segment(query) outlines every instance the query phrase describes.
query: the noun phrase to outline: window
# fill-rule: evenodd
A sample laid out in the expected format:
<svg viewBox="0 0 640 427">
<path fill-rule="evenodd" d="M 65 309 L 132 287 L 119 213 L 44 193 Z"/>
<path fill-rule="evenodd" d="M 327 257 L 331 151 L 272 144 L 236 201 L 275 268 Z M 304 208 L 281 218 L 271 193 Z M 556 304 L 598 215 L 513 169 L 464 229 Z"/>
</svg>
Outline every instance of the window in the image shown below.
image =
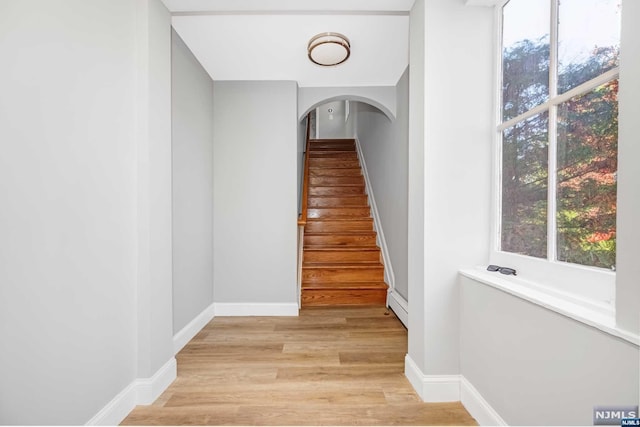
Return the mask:
<svg viewBox="0 0 640 427">
<path fill-rule="evenodd" d="M 558 268 L 586 267 L 595 274 L 615 271 L 616 249 L 616 197 L 618 116 L 618 66 L 620 27 L 620 0 L 510 0 L 502 6 L 500 112 L 498 129 L 499 139 L 498 239 L 496 246 L 501 256 L 516 256 L 521 261 L 505 260 L 501 264 L 543 261 Z M 599 299 L 609 300 L 613 298 L 600 295 Z"/>
</svg>

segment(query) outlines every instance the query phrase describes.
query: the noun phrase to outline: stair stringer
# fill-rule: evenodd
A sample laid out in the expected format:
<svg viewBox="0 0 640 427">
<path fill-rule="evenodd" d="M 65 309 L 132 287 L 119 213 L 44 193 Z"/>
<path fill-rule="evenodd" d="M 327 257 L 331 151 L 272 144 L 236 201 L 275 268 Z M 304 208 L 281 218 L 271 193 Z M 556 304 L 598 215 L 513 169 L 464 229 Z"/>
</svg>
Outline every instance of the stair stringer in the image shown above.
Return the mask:
<svg viewBox="0 0 640 427">
<path fill-rule="evenodd" d="M 372 217 L 373 217 L 374 229 L 377 233 L 376 241 L 381 250 L 382 261 L 384 266 L 384 275 L 385 281 L 389 287 L 387 291 L 387 305 L 388 303 L 389 296 L 395 289 L 395 277 L 392 266 L 391 259 L 386 242 L 382 226 L 373 191 L 369 177 L 363 152 L 359 139 L 356 136 L 355 142 L 357 153 L 365 183 L 365 191 L 368 196 Z"/>
</svg>

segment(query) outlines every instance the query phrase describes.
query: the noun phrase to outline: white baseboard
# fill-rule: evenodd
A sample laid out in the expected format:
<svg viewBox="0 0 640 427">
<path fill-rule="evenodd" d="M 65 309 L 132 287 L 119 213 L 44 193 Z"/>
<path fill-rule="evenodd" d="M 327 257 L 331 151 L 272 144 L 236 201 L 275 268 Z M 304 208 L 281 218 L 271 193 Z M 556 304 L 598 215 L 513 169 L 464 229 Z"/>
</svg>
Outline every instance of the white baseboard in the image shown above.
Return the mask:
<svg viewBox="0 0 640 427">
<path fill-rule="evenodd" d="M 177 360 L 173 357 L 150 378 L 136 379 L 137 391 L 137 405 L 150 405 L 166 390 L 177 377 Z"/>
<path fill-rule="evenodd" d="M 214 311 L 216 316 L 298 316 L 299 311 L 297 303 L 214 303 L 215 308 Z"/>
<path fill-rule="evenodd" d="M 388 305 L 394 312 L 402 323 L 408 328 L 408 303 L 396 290 L 392 290 L 392 291 L 388 296 Z"/>
<path fill-rule="evenodd" d="M 137 402 L 136 380 L 134 381 L 122 391 L 85 424 L 91 426 L 118 426 L 135 407 Z"/>
<path fill-rule="evenodd" d="M 460 386 L 461 402 L 467 410 L 481 426 L 506 426 L 507 424 L 493 408 L 489 404 L 466 378 L 461 376 Z"/>
<path fill-rule="evenodd" d="M 177 333 L 173 336 L 174 354 L 177 354 L 196 334 L 214 318 L 215 310 L 214 304 L 211 304 L 196 317 Z"/>
<path fill-rule="evenodd" d="M 395 289 L 395 277 L 388 248 L 386 242 L 383 230 L 372 187 L 370 181 L 364 156 L 360 142 L 358 138 L 355 138 L 356 147 L 365 183 L 365 187 L 368 197 L 375 229 L 377 233 L 377 242 L 380 248 L 384 266 L 385 279 L 391 290 Z"/>
<path fill-rule="evenodd" d="M 172 357 L 166 364 L 162 367 L 150 378 L 139 378 L 133 381 L 92 418 L 85 425 L 119 425 L 130 412 L 138 405 L 149 405 L 159 397 L 162 393 L 175 379 L 177 375 L 177 368 L 176 359 Z"/>
<path fill-rule="evenodd" d="M 421 399 L 425 402 L 445 402 L 460 401 L 460 375 L 424 375 L 408 354 L 405 358 L 405 374 L 411 384 Z"/>
</svg>

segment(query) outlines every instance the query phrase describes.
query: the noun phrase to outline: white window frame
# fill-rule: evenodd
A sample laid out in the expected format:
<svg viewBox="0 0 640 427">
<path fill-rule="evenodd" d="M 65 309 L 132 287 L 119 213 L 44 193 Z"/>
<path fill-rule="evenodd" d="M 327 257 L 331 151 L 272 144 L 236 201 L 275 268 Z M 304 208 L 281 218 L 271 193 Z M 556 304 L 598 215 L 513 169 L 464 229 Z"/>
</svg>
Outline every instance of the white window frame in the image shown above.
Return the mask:
<svg viewBox="0 0 640 427">
<path fill-rule="evenodd" d="M 501 240 L 501 211 L 502 131 L 525 119 L 545 111 L 549 112 L 548 142 L 549 146 L 549 165 L 556 165 L 557 135 L 557 106 L 577 95 L 585 93 L 619 76 L 619 66 L 560 95 L 555 95 L 557 90 L 557 32 L 558 5 L 556 0 L 549 0 L 551 4 L 550 23 L 550 52 L 549 99 L 544 103 L 508 121 L 502 122 L 502 42 L 503 6 L 510 0 L 502 0 L 495 7 L 495 75 L 495 119 L 493 183 L 492 206 L 492 235 L 490 253 L 490 263 L 514 268 L 519 272 L 517 278 L 513 280 L 554 297 L 574 303 L 587 309 L 608 316 L 615 316 L 615 272 L 604 269 L 556 261 L 556 173 L 549 173 L 547 206 L 548 212 L 547 236 L 552 238 L 547 241 L 547 260 L 500 250 Z"/>
</svg>

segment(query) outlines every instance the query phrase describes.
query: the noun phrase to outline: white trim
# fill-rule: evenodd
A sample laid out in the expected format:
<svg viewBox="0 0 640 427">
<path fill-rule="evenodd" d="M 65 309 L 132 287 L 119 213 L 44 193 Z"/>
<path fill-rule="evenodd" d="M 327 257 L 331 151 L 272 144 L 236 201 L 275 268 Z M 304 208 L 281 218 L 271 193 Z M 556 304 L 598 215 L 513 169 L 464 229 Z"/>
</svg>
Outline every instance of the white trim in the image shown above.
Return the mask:
<svg viewBox="0 0 640 427">
<path fill-rule="evenodd" d="M 528 110 L 520 115 L 499 124 L 497 129 L 500 131 L 511 127 L 525 120 L 548 110 L 550 107 L 559 105 L 577 96 L 587 93 L 608 82 L 619 78 L 619 67 L 615 67 L 594 78 L 583 83 L 575 87 L 564 93 L 551 96 L 549 100 L 539 105 Z M 497 118 L 501 119 L 500 113 Z"/>
<path fill-rule="evenodd" d="M 447 402 L 460 401 L 460 375 L 424 375 L 409 355 L 407 354 L 405 358 L 405 375 L 421 399 L 425 402 Z"/>
<path fill-rule="evenodd" d="M 390 256 L 384 235 L 382 225 L 369 178 L 365 160 L 360 142 L 358 138 L 354 138 L 363 176 L 365 181 L 365 188 L 368 196 L 371 212 L 374 222 L 374 226 L 377 233 L 377 237 L 376 239 L 381 251 L 384 267 L 385 280 L 389 287 L 390 292 L 395 289 L 395 276 L 394 274 Z"/>
<path fill-rule="evenodd" d="M 139 378 L 135 380 L 119 393 L 93 417 L 85 425 L 119 425 L 134 408 L 138 405 L 148 405 L 154 402 L 177 377 L 177 366 L 176 359 L 173 357 L 150 378 Z"/>
<path fill-rule="evenodd" d="M 119 425 L 135 407 L 137 403 L 136 381 L 131 383 L 115 397 L 92 418 L 84 425 L 114 426 Z"/>
<path fill-rule="evenodd" d="M 407 354 L 405 358 L 405 374 L 411 384 L 421 399 L 425 402 L 443 402 L 460 401 L 472 417 L 482 426 L 494 425 L 503 426 L 508 425 L 482 396 L 472 384 L 462 375 L 424 375 L 409 355 Z"/>
<path fill-rule="evenodd" d="M 408 303 L 395 289 L 388 294 L 388 306 L 392 309 L 404 326 L 408 328 Z"/>
<path fill-rule="evenodd" d="M 303 244 L 304 240 L 304 236 L 305 226 L 298 226 L 298 245 L 297 282 L 297 294 L 298 308 L 301 309 L 301 301 L 302 279 L 302 271 L 304 255 L 304 246 Z"/>
<path fill-rule="evenodd" d="M 205 326 L 214 318 L 215 309 L 214 304 L 211 304 L 183 328 L 173 336 L 174 355 L 176 354 Z"/>
<path fill-rule="evenodd" d="M 137 405 L 150 405 L 166 390 L 177 377 L 177 363 L 175 357 L 173 357 L 150 378 L 136 379 L 137 399 Z"/>
<path fill-rule="evenodd" d="M 481 426 L 506 426 L 507 424 L 500 416 L 482 396 L 477 390 L 462 374 L 460 377 L 460 390 L 461 402 L 465 408 L 478 423 Z"/>
<path fill-rule="evenodd" d="M 617 328 L 615 315 L 612 311 L 606 312 L 598 308 L 595 304 L 584 301 L 571 300 L 550 288 L 539 286 L 521 279 L 488 272 L 482 267 L 460 269 L 460 274 L 479 283 L 490 286 L 517 297 L 597 329 L 608 334 L 622 339 L 640 347 L 640 335 Z"/>
<path fill-rule="evenodd" d="M 216 316 L 298 316 L 298 303 L 214 303 L 215 309 L 214 311 Z"/>
</svg>

